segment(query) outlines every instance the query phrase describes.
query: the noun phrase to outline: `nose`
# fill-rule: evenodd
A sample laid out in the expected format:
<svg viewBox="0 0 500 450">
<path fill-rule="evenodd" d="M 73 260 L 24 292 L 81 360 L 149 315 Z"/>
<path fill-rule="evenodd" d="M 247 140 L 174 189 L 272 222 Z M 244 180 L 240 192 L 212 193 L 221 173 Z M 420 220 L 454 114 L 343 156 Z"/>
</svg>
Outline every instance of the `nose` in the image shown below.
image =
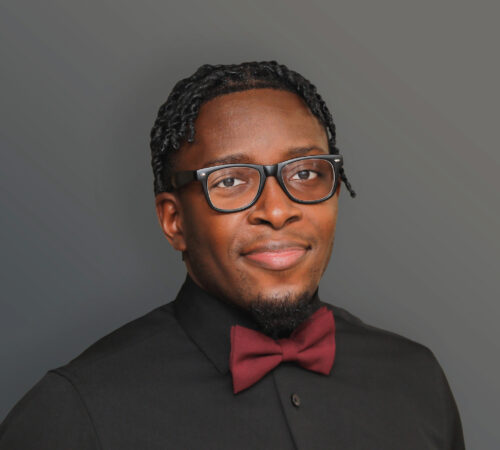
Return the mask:
<svg viewBox="0 0 500 450">
<path fill-rule="evenodd" d="M 276 229 L 280 229 L 287 224 L 302 219 L 302 211 L 298 203 L 288 197 L 281 187 L 275 176 L 267 176 L 261 195 L 255 204 L 251 208 L 248 218 L 251 224 L 267 224 Z"/>
</svg>

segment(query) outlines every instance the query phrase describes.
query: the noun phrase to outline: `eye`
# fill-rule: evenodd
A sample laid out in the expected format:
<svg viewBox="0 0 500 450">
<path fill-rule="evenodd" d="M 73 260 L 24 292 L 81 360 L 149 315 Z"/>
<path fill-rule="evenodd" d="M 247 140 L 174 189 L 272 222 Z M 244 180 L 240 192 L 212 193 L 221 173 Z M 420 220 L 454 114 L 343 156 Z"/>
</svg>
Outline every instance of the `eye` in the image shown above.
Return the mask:
<svg viewBox="0 0 500 450">
<path fill-rule="evenodd" d="M 235 183 L 235 180 L 239 180 L 238 178 L 234 177 L 226 177 L 213 185 L 213 187 L 226 187 L 224 188 L 233 187 L 243 183 L 244 182 L 240 180 L 241 182 L 239 183 Z M 222 182 L 223 186 L 219 186 Z"/>
<path fill-rule="evenodd" d="M 299 178 L 294 178 L 295 176 L 291 178 L 296 180 L 298 179 L 303 180 L 310 180 L 315 178 L 319 175 L 318 174 L 316 171 L 308 170 L 300 170 L 294 175 L 299 175 Z M 312 174 L 315 176 L 310 177 L 309 178 L 308 174 Z"/>
</svg>

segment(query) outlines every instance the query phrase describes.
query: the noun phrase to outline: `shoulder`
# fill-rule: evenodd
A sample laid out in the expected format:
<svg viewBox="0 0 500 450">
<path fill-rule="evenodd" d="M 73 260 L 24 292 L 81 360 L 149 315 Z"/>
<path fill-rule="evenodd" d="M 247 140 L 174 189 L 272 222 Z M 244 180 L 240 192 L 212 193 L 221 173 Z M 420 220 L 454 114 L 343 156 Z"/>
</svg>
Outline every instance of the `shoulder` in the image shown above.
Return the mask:
<svg viewBox="0 0 500 450">
<path fill-rule="evenodd" d="M 407 367 L 411 370 L 419 369 L 429 371 L 438 374 L 442 370 L 434 353 L 428 346 L 395 332 L 366 323 L 358 317 L 341 307 L 325 303 L 334 315 L 336 327 L 336 338 L 339 346 L 349 350 L 349 356 L 376 359 L 379 363 L 396 364 L 400 367 Z"/>
<path fill-rule="evenodd" d="M 179 346 L 186 339 L 175 317 L 173 309 L 173 301 L 154 309 L 143 315 L 119 327 L 101 338 L 68 363 L 53 370 L 76 383 L 99 375 L 105 376 L 113 374 L 120 370 L 128 370 L 139 367 L 143 361 L 166 354 Z"/>
<path fill-rule="evenodd" d="M 447 410 L 455 412 L 456 408 L 449 384 L 443 369 L 435 354 L 428 346 L 397 333 L 368 324 L 345 309 L 334 305 L 326 304 L 333 312 L 336 326 L 336 339 L 337 349 L 336 360 L 340 370 L 345 371 L 352 377 L 362 377 L 366 375 L 371 379 L 395 388 L 404 386 L 407 392 L 411 391 L 418 397 L 432 396 L 439 403 L 444 404 Z"/>
<path fill-rule="evenodd" d="M 173 311 L 173 303 L 171 302 L 154 309 L 143 315 L 123 325 L 107 334 L 91 345 L 79 355 L 63 367 L 74 367 L 87 364 L 90 364 L 99 360 L 115 356 L 123 352 L 134 351 L 135 347 L 147 346 L 149 342 L 156 340 L 162 334 L 168 334 L 175 330 L 177 323 Z"/>
<path fill-rule="evenodd" d="M 51 450 L 71 448 L 78 448 L 82 450 L 100 448 L 97 436 L 90 415 L 79 393 L 68 379 L 54 371 L 49 371 L 27 392 L 9 413 L 5 419 L 0 425 L 0 450 L 10 450 L 32 448 Z"/>
<path fill-rule="evenodd" d="M 368 395 L 372 392 L 382 393 L 386 405 L 391 401 L 395 402 L 395 410 L 401 411 L 401 405 L 411 405 L 411 418 L 428 418 L 438 429 L 443 443 L 442 448 L 464 449 L 464 441 L 461 421 L 456 402 L 444 371 L 436 356 L 430 348 L 416 341 L 391 331 L 367 324 L 344 308 L 324 303 L 333 312 L 336 326 L 336 376 L 345 383 L 353 379 L 357 388 L 365 387 L 363 394 Z"/>
<path fill-rule="evenodd" d="M 166 373 L 175 357 L 188 346 L 188 340 L 179 325 L 173 312 L 173 301 L 155 309 L 125 324 L 101 338 L 68 363 L 50 370 L 36 383 L 12 409 L 0 426 L 0 450 L 10 450 L 28 448 L 48 449 L 52 450 L 72 448 L 87 449 L 96 449 L 101 447 L 94 427 L 94 421 L 102 403 L 106 410 L 106 403 L 114 399 L 119 403 L 120 396 L 125 392 L 129 392 L 145 374 Z"/>
<path fill-rule="evenodd" d="M 71 448 L 88 449 L 100 448 L 93 421 L 96 409 L 96 398 L 108 396 L 118 396 L 132 386 L 146 367 L 156 369 L 158 365 L 165 367 L 174 352 L 182 351 L 187 341 L 183 334 L 173 313 L 173 303 L 169 302 L 125 324 L 101 338 L 68 363 L 47 372 L 24 396 L 11 410 L 0 427 L 0 450 L 9 449 L 34 448 L 55 450 Z"/>
</svg>

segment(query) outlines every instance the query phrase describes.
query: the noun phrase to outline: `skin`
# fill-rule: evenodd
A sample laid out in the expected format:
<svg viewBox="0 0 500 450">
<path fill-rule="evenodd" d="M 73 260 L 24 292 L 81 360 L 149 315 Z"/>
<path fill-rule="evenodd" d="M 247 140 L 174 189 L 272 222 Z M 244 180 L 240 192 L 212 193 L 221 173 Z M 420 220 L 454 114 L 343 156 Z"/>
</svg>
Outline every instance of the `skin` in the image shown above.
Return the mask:
<svg viewBox="0 0 500 450">
<path fill-rule="evenodd" d="M 221 299 L 247 310 L 256 302 L 260 304 L 286 304 L 290 306 L 313 295 L 329 262 L 333 247 L 338 210 L 339 182 L 337 192 L 329 200 L 316 204 L 300 204 L 293 201 L 286 195 L 274 177 L 268 177 L 261 196 L 253 206 L 243 211 L 231 213 L 221 213 L 214 210 L 207 204 L 201 182 L 193 182 L 174 192 L 165 192 L 156 196 L 156 208 L 160 224 L 166 237 L 173 248 L 182 252 L 188 273 L 199 286 Z M 329 154 L 326 130 L 299 96 L 291 92 L 265 88 L 229 93 L 212 99 L 201 106 L 195 125 L 195 142 L 182 145 L 176 164 L 175 170 L 193 170 L 208 166 L 207 161 L 240 152 L 248 157 L 248 163 L 272 164 L 301 155 L 290 156 L 287 152 L 296 147 L 314 148 L 303 155 Z M 286 270 L 271 270 L 256 266 L 240 253 L 244 250 L 269 239 L 296 240 L 307 244 L 309 248 L 298 264 Z"/>
</svg>

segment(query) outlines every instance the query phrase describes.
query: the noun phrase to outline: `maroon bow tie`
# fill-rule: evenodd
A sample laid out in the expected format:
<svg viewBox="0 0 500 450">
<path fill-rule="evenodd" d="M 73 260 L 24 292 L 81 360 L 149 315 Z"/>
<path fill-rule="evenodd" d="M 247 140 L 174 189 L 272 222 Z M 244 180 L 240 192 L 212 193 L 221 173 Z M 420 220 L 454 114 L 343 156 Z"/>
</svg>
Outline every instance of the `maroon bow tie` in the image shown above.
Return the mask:
<svg viewBox="0 0 500 450">
<path fill-rule="evenodd" d="M 301 366 L 309 370 L 325 374 L 329 374 L 333 365 L 335 353 L 335 325 L 333 313 L 324 305 L 302 323 L 291 333 L 290 337 L 275 340 L 268 336 L 252 329 L 235 324 L 231 328 L 231 346 L 229 366 L 232 374 L 233 382 L 233 390 L 235 394 L 251 386 L 283 361 L 295 361 Z"/>
</svg>

